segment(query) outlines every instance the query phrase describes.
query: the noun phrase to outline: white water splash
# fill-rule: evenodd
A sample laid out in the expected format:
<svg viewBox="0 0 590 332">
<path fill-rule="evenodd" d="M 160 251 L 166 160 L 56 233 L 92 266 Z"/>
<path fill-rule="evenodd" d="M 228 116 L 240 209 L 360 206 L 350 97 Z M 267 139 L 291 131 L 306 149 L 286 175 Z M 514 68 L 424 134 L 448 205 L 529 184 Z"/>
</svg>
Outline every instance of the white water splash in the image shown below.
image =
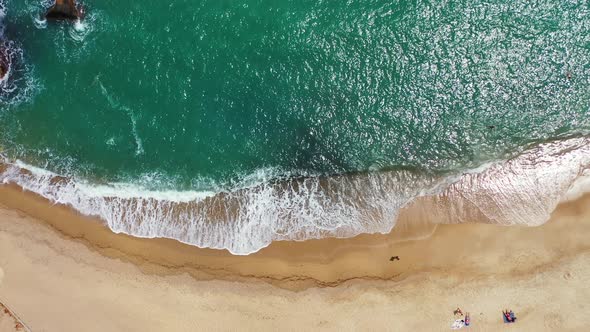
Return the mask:
<svg viewBox="0 0 590 332">
<path fill-rule="evenodd" d="M 115 98 L 111 96 L 98 77 L 97 76 L 97 81 L 101 89 L 102 94 L 107 100 L 112 108 L 120 110 L 124 112 L 129 116 L 131 125 L 131 131 L 135 141 L 136 149 L 135 155 L 139 155 L 144 154 L 143 142 L 138 133 L 136 116 L 134 111 L 128 107 L 119 103 Z"/>
<path fill-rule="evenodd" d="M 132 184 L 113 184 L 97 185 L 78 179 L 58 178 L 56 174 L 19 162 L 7 163 L 8 167 L 0 176 L 1 183 L 14 183 L 27 190 L 37 193 L 53 202 L 70 206 L 84 214 L 99 217 L 115 232 L 140 237 L 167 237 L 195 246 L 229 250 L 234 254 L 243 255 L 255 252 L 275 241 L 288 240 L 303 240 L 330 237 L 351 237 L 363 233 L 389 233 L 394 226 L 399 211 L 416 197 L 426 196 L 439 203 L 426 213 L 436 222 L 456 223 L 473 221 L 474 213 L 484 214 L 489 221 L 501 224 L 538 225 L 545 222 L 558 203 L 568 198 L 571 191 L 584 192 L 590 188 L 574 184 L 587 170 L 590 163 L 590 138 L 580 138 L 543 144 L 507 162 L 498 162 L 476 172 L 445 178 L 435 178 L 403 171 L 325 178 L 315 177 L 274 182 L 258 173 L 253 177 L 264 181 L 248 186 L 239 183 L 236 190 L 227 192 L 169 191 L 154 191 Z"/>
</svg>

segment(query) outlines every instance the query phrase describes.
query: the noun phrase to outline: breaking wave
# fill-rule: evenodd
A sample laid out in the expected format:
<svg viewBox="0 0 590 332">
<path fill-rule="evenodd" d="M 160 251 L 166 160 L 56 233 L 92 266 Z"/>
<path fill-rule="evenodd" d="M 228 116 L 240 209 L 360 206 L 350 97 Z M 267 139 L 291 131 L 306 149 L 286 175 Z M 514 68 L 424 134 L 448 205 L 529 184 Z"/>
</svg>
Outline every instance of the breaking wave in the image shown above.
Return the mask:
<svg viewBox="0 0 590 332">
<path fill-rule="evenodd" d="M 3 109 L 0 109 L 0 116 L 4 109 L 24 102 L 30 101 L 36 92 L 40 89 L 40 85 L 34 77 L 33 72 L 33 66 L 25 64 L 23 52 L 19 45 L 5 36 L 5 27 L 3 23 L 6 12 L 4 1 L 0 0 L 0 60 L 6 64 L 6 72 L 3 78 L 0 79 L 0 105 Z"/>
<path fill-rule="evenodd" d="M 589 189 L 590 165 L 590 138 L 582 137 L 541 144 L 507 161 L 492 163 L 474 170 L 452 175 L 429 175 L 414 171 L 402 170 L 327 177 L 294 178 L 282 180 L 271 179 L 239 186 L 234 190 L 215 192 L 185 191 L 156 191 L 132 184 L 116 183 L 97 185 L 81 179 L 63 177 L 51 172 L 3 157 L 4 166 L 0 174 L 0 182 L 6 184 L 12 183 L 42 196 L 54 203 L 67 205 L 84 214 L 101 218 L 112 231 L 146 238 L 161 237 L 174 239 L 194 246 L 227 250 L 234 254 L 243 255 L 255 252 L 275 241 L 290 240 L 298 241 L 330 237 L 346 238 L 365 233 L 389 233 L 395 225 L 400 211 L 405 208 L 423 210 L 421 214 L 432 223 L 458 223 L 476 221 L 510 225 L 539 225 L 547 221 L 551 213 L 559 203 Z M 259 173 L 255 178 L 264 179 Z"/>
</svg>

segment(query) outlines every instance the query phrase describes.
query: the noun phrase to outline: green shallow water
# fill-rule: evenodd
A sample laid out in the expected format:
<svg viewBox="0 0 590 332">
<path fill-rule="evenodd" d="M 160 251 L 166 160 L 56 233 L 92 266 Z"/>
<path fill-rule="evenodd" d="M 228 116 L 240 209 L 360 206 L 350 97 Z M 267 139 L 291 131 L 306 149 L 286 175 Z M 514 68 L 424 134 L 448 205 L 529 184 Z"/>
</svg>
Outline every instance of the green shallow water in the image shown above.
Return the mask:
<svg viewBox="0 0 590 332">
<path fill-rule="evenodd" d="M 35 20 L 44 9 L 35 0 L 6 1 L 5 35 L 23 51 L 12 78 L 16 91 L 1 99 L 0 140 L 6 154 L 59 173 L 105 182 L 146 182 L 148 186 L 187 190 L 206 190 L 216 187 L 229 187 L 259 170 L 272 170 L 275 175 L 334 174 L 392 168 L 407 168 L 438 172 L 468 168 L 519 152 L 531 144 L 583 132 L 590 126 L 590 4 L 586 1 L 384 1 L 258 0 L 238 1 L 204 0 L 85 1 L 88 17 L 82 24 L 41 22 Z"/>
</svg>

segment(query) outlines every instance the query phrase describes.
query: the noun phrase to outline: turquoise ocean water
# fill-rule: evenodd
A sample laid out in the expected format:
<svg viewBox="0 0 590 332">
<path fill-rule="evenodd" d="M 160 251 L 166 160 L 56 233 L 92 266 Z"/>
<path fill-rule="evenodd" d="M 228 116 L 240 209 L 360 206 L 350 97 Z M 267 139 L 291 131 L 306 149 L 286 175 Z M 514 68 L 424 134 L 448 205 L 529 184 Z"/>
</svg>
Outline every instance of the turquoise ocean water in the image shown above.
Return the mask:
<svg viewBox="0 0 590 332">
<path fill-rule="evenodd" d="M 3 42 L 9 49 L 13 63 L 0 98 L 0 141 L 7 169 L 2 178 L 104 220 L 114 231 L 149 237 L 163 236 L 204 247 L 224 248 L 238 254 L 254 252 L 274 240 L 356 235 L 365 232 L 388 232 L 394 224 L 398 210 L 416 196 L 440 193 L 466 173 L 478 172 L 491 163 L 500 163 L 557 140 L 570 142 L 565 146 L 550 148 L 557 154 L 586 147 L 583 139 L 572 146 L 570 138 L 584 136 L 590 127 L 590 3 L 586 1 L 477 1 L 441 1 L 209 0 L 83 1 L 88 16 L 81 22 L 46 22 L 40 18 L 50 1 L 4 0 Z M 555 169 L 556 173 L 580 174 L 586 160 L 576 159 L 575 167 Z M 544 161 L 539 152 L 526 158 L 534 166 Z M 560 185 L 569 187 L 576 174 Z M 58 175 L 68 179 L 55 184 Z"/>
</svg>

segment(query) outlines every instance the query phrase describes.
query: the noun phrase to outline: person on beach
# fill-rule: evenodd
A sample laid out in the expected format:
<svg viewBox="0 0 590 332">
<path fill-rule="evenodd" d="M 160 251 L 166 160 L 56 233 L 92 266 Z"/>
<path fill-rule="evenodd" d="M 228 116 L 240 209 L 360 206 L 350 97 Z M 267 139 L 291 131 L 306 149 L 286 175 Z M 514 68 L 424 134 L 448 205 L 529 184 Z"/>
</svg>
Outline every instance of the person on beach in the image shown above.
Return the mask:
<svg viewBox="0 0 590 332">
<path fill-rule="evenodd" d="M 502 311 L 505 324 L 506 323 L 513 323 L 515 320 L 516 319 L 513 312 L 508 310 L 509 309 L 504 309 L 506 310 Z"/>
<path fill-rule="evenodd" d="M 463 316 L 463 314 L 460 308 L 459 307 L 454 311 L 454 315 L 461 314 L 459 315 Z"/>
</svg>

